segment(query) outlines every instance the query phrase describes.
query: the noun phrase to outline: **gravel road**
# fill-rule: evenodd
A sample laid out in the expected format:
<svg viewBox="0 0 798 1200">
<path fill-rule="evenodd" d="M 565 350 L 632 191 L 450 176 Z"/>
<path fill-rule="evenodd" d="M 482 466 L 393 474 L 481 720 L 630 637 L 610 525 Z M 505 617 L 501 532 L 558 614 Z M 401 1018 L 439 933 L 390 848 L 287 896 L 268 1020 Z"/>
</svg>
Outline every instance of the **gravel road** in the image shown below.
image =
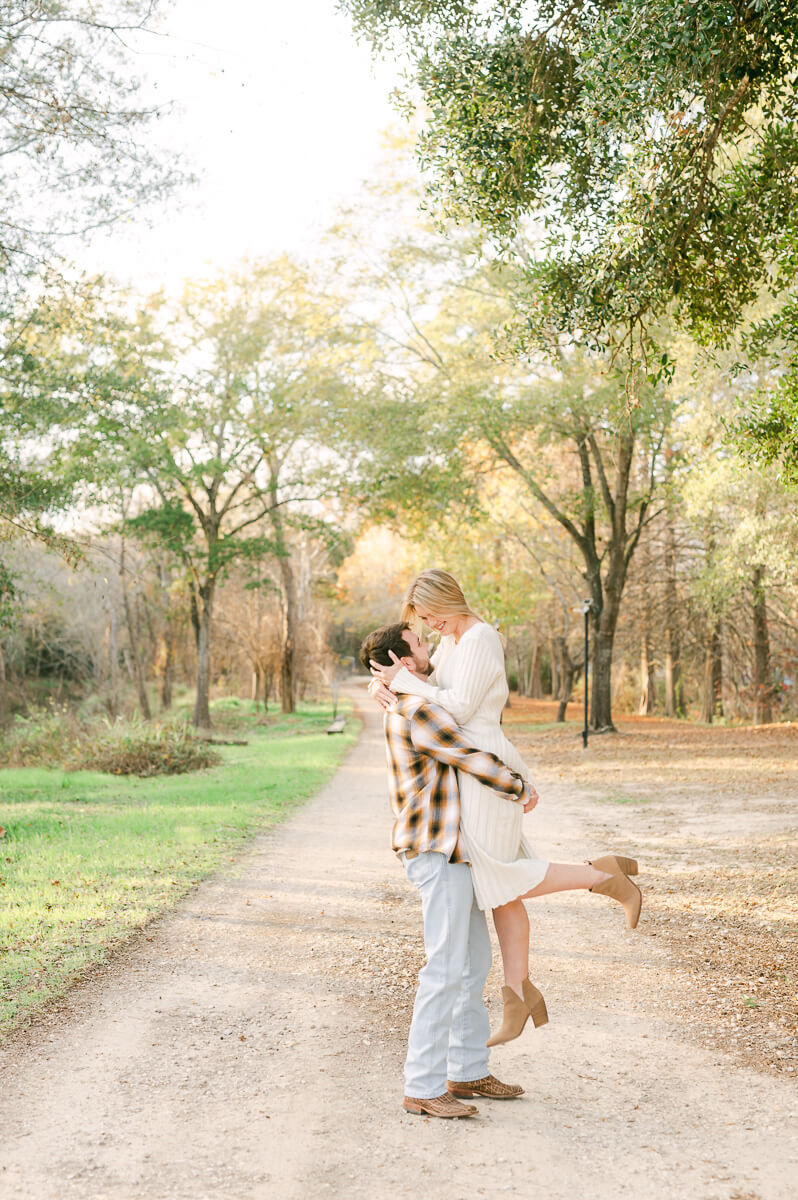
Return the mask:
<svg viewBox="0 0 798 1200">
<path fill-rule="evenodd" d="M 563 1200 L 582 1195 L 597 1200 L 794 1200 L 798 1173 L 798 1096 L 793 1082 L 738 1068 L 729 1057 L 688 1044 L 662 1014 L 679 993 L 663 944 L 646 931 L 645 910 L 637 933 L 627 932 L 620 908 L 603 899 L 575 893 L 530 904 L 535 942 L 535 979 L 547 998 L 551 1024 L 495 1051 L 491 1067 L 500 1078 L 524 1085 L 527 1095 L 513 1103 L 481 1103 L 478 1118 L 459 1122 L 434 1121 L 403 1114 L 401 1067 L 415 973 L 420 963 L 420 908 L 391 852 L 380 721 L 366 706 L 364 734 L 330 784 L 286 824 L 260 837 L 226 872 L 200 886 L 174 913 L 154 924 L 0 1052 L 0 1197 L 4 1200 L 316 1200 L 320 1197 L 457 1200 L 497 1194 Z M 578 861 L 603 848 L 584 845 L 579 799 L 562 780 L 546 789 L 527 829 L 542 856 Z M 495 971 L 489 982 L 494 1025 L 498 1017 L 499 979 Z"/>
</svg>

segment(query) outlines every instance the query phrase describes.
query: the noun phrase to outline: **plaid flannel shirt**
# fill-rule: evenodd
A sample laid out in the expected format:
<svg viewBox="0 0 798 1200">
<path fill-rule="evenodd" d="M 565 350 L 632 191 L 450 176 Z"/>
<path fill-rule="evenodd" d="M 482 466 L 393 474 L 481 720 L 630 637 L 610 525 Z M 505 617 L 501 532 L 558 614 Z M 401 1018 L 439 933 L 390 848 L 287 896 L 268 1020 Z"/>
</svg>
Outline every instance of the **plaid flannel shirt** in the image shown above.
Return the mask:
<svg viewBox="0 0 798 1200">
<path fill-rule="evenodd" d="M 392 847 L 397 853 L 435 851 L 443 853 L 453 862 L 469 862 L 460 835 L 460 803 L 456 770 L 466 771 L 487 786 L 515 801 L 525 803 L 530 796 L 526 781 L 491 753 L 479 750 L 469 743 L 451 715 L 438 705 L 408 694 L 399 697 L 395 706 L 383 715 L 389 773 L 389 796 L 395 819 L 392 836 Z"/>
</svg>

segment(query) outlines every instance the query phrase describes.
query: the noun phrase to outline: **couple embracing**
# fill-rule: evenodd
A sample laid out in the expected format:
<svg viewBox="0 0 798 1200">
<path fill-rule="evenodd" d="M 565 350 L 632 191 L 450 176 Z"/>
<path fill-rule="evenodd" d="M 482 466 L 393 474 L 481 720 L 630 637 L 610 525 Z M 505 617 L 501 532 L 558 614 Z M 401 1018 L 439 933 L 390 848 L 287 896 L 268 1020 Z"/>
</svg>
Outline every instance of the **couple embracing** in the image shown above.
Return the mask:
<svg viewBox="0 0 798 1200">
<path fill-rule="evenodd" d="M 536 806 L 538 797 L 523 761 L 499 724 L 508 693 L 502 644 L 498 632 L 471 610 L 457 581 L 449 573 L 435 569 L 421 573 L 408 589 L 400 623 L 373 631 L 361 646 L 361 660 L 374 677 L 369 690 L 383 709 L 391 802 L 395 818 L 392 843 L 421 899 L 426 963 L 419 975 L 405 1065 L 405 1110 L 444 1119 L 470 1116 L 479 1111 L 464 1098 L 514 1099 L 524 1093 L 521 1087 L 502 1083 L 488 1072 L 489 1048 L 520 1036 L 530 1017 L 536 1027 L 548 1021 L 544 998 L 529 978 L 529 922 L 523 900 L 562 891 L 582 889 L 614 899 L 624 907 L 629 928 L 636 928 L 641 906 L 641 892 L 628 876 L 638 872 L 635 860 L 608 854 L 584 865 L 552 863 L 537 859 L 522 830 L 522 816 Z M 503 1021 L 492 1037 L 482 992 L 492 962 L 486 911 L 491 911 L 504 966 Z M 422 635 L 425 626 L 441 635 L 431 660 Z"/>
</svg>

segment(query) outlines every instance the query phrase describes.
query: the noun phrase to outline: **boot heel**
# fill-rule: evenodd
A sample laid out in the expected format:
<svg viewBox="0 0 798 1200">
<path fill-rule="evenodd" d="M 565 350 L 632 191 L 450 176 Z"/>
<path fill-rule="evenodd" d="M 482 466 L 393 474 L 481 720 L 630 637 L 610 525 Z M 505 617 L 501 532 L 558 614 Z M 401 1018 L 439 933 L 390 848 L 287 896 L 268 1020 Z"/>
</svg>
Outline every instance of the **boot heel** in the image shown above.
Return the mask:
<svg viewBox="0 0 798 1200">
<path fill-rule="evenodd" d="M 524 999 L 535 1027 L 538 1028 L 547 1023 L 549 1019 L 545 1001 L 539 990 L 527 979 L 522 982 Z"/>
<path fill-rule="evenodd" d="M 531 1018 L 535 1027 L 538 1028 L 546 1024 L 549 1019 L 545 1001 L 542 997 L 539 1001 L 530 1011 Z"/>
</svg>

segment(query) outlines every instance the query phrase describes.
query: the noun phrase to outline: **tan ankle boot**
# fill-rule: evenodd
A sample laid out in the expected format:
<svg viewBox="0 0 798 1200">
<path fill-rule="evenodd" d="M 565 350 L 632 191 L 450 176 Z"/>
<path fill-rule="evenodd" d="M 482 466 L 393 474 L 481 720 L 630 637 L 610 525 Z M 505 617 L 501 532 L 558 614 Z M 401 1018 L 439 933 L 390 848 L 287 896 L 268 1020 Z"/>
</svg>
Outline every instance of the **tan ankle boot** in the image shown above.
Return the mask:
<svg viewBox="0 0 798 1200">
<path fill-rule="evenodd" d="M 637 926 L 642 905 L 642 896 L 639 888 L 628 877 L 621 868 L 619 861 L 615 856 L 607 856 L 592 863 L 595 869 L 605 872 L 612 872 L 607 880 L 593 886 L 590 891 L 596 894 L 606 895 L 620 903 L 624 908 L 629 929 L 633 929 Z"/>
<path fill-rule="evenodd" d="M 638 874 L 638 864 L 636 860 L 631 858 L 618 855 L 606 855 L 593 860 L 589 860 L 589 864 L 597 870 L 611 874 L 615 872 L 615 863 L 624 875 L 628 876 Z"/>
<path fill-rule="evenodd" d="M 485 1043 L 489 1047 L 504 1043 L 519 1037 L 531 1015 L 535 1028 L 548 1022 L 546 1006 L 541 993 L 527 978 L 522 982 L 523 1000 L 508 985 L 501 988 L 504 1007 L 502 1027 Z"/>
<path fill-rule="evenodd" d="M 539 1027 L 549 1022 L 545 1001 L 540 991 L 526 978 L 522 984 L 523 995 L 535 1027 Z"/>
<path fill-rule="evenodd" d="M 507 986 L 502 986 L 502 996 L 504 1005 L 502 1025 L 495 1035 L 489 1038 L 486 1044 L 489 1047 L 507 1042 L 516 1038 L 521 1034 L 531 1014 L 525 1001 L 518 996 L 513 989 Z"/>
</svg>

